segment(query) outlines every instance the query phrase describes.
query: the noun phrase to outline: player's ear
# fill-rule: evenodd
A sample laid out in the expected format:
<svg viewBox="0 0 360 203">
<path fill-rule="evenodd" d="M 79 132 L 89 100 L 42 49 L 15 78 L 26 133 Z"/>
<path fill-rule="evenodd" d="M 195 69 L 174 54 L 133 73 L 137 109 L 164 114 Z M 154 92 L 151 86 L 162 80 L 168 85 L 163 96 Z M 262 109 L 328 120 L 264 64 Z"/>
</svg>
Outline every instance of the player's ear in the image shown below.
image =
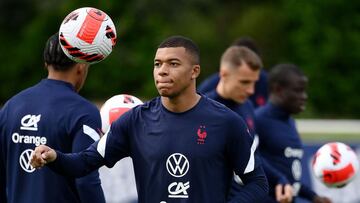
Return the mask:
<svg viewBox="0 0 360 203">
<path fill-rule="evenodd" d="M 273 89 L 272 91 L 277 95 L 280 97 L 282 96 L 284 91 L 284 86 L 283 88 L 280 84 L 277 83 L 273 84 L 272 90 Z"/>
<path fill-rule="evenodd" d="M 84 63 L 78 63 L 76 66 L 76 73 L 79 75 L 85 75 L 83 74 L 87 73 L 87 68 L 88 70 L 89 65 Z"/>
<path fill-rule="evenodd" d="M 222 79 L 223 78 L 227 77 L 230 73 L 228 68 L 221 67 L 219 71 L 219 75 Z"/>
<path fill-rule="evenodd" d="M 199 75 L 201 71 L 200 65 L 193 65 L 192 74 L 191 79 L 196 79 Z"/>
</svg>

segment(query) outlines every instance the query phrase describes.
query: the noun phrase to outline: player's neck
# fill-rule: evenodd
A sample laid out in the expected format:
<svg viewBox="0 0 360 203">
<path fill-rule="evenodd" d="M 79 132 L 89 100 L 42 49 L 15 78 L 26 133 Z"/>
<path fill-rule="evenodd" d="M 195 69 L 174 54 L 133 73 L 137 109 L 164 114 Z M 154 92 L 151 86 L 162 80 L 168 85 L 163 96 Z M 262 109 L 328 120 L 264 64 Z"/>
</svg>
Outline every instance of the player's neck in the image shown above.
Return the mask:
<svg viewBox="0 0 360 203">
<path fill-rule="evenodd" d="M 194 107 L 199 101 L 201 97 L 201 96 L 194 91 L 192 94 L 188 95 L 183 94 L 175 97 L 166 97 L 162 96 L 161 99 L 163 106 L 168 110 L 172 112 L 179 113 L 187 111 Z"/>
<path fill-rule="evenodd" d="M 48 76 L 47 78 L 49 79 L 58 80 L 70 83 L 71 84 L 75 87 L 75 82 L 76 84 L 74 77 L 72 75 L 67 72 L 53 71 L 49 71 Z"/>
<path fill-rule="evenodd" d="M 216 92 L 221 98 L 226 99 L 230 99 L 230 98 L 226 93 L 223 82 L 222 83 L 221 78 L 216 88 Z"/>
</svg>

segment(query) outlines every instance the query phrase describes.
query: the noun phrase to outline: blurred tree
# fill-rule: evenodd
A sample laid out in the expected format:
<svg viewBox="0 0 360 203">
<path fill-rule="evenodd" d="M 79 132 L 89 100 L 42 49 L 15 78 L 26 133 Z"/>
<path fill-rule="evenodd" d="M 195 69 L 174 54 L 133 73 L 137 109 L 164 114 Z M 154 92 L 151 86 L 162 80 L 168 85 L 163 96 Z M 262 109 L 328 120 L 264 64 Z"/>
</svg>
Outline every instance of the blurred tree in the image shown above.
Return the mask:
<svg viewBox="0 0 360 203">
<path fill-rule="evenodd" d="M 212 73 L 218 70 L 219 61 L 222 51 L 237 38 L 241 36 L 250 36 L 258 42 L 266 69 L 280 62 L 293 62 L 304 68 L 311 81 L 309 107 L 316 116 L 360 117 L 359 96 L 356 89 L 360 82 L 359 66 L 360 45 L 359 28 L 359 4 L 356 0 L 348 2 L 337 0 L 328 1 L 320 0 L 313 2 L 286 0 L 267 1 L 253 0 L 238 1 L 234 0 L 179 0 L 175 1 L 149 0 L 118 1 L 114 0 L 101 1 L 59 0 L 46 1 L 34 0 L 1 0 L 0 5 L 0 72 L 2 76 L 0 90 L 0 104 L 5 102 L 10 97 L 28 86 L 34 84 L 42 77 L 46 77 L 42 62 L 43 47 L 48 36 L 57 31 L 63 18 L 75 8 L 89 6 L 99 8 L 111 16 L 117 29 L 118 42 L 112 54 L 104 61 L 92 66 L 87 83 L 80 94 L 94 100 L 104 100 L 116 94 L 125 93 L 132 94 L 144 100 L 157 95 L 152 79 L 153 59 L 156 47 L 163 39 L 171 35 L 185 35 L 196 41 L 201 50 L 202 73 L 199 82 Z"/>
<path fill-rule="evenodd" d="M 360 69 L 356 68 L 360 66 L 360 1 L 345 2 L 340 0 L 333 0 L 331 1 L 321 0 L 309 2 L 305 1 L 283 0 L 283 9 L 286 13 L 285 19 L 287 19 L 290 50 L 288 57 L 305 69 L 310 78 L 309 94 L 311 107 L 316 115 L 327 117 L 360 117 L 360 96 L 358 88 L 360 85 Z"/>
</svg>

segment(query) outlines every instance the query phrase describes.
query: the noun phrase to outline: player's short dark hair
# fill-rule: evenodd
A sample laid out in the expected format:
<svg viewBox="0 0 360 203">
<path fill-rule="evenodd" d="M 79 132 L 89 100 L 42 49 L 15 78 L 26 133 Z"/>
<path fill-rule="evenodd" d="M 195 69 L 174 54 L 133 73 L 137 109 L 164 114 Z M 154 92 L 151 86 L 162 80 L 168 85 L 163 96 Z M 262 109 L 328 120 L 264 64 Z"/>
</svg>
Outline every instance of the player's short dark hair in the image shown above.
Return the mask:
<svg viewBox="0 0 360 203">
<path fill-rule="evenodd" d="M 52 65 L 53 68 L 58 71 L 66 71 L 70 69 L 76 64 L 76 62 L 67 57 L 63 51 L 60 45 L 59 38 L 59 34 L 55 33 L 47 40 L 43 54 L 44 60 L 44 62 L 48 65 Z"/>
<path fill-rule="evenodd" d="M 283 86 L 287 86 L 291 81 L 290 75 L 305 76 L 303 72 L 299 67 L 294 64 L 277 64 L 279 65 L 275 65 L 270 71 L 268 75 L 268 82 L 270 90 L 271 91 L 275 84 L 276 85 Z"/>
<path fill-rule="evenodd" d="M 248 48 L 244 46 L 230 46 L 230 47 L 226 49 L 221 58 L 221 66 L 225 65 L 225 64 L 231 68 L 236 68 L 242 65 L 243 62 L 247 64 L 252 70 L 257 70 L 261 69 L 263 65 L 261 60 L 259 56 L 254 52 Z"/>
<path fill-rule="evenodd" d="M 258 55 L 261 56 L 260 51 L 254 39 L 248 36 L 243 36 L 245 37 L 241 37 L 235 40 L 231 45 L 234 46 L 244 46 L 250 49 Z"/>
<path fill-rule="evenodd" d="M 187 52 L 191 55 L 193 59 L 193 63 L 198 65 L 199 63 L 200 65 L 200 52 L 199 48 L 191 39 L 181 36 L 171 36 L 163 41 L 158 47 L 159 48 L 169 48 L 180 47 L 184 47 L 186 51 Z"/>
</svg>

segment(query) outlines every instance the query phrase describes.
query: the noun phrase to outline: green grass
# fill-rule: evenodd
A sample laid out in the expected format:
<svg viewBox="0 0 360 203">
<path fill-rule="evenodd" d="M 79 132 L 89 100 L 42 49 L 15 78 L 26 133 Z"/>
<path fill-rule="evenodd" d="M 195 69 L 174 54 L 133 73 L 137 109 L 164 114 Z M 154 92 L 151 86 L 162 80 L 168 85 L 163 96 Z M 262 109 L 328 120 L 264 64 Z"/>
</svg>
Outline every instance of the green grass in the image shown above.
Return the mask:
<svg viewBox="0 0 360 203">
<path fill-rule="evenodd" d="M 302 132 L 301 137 L 304 143 L 319 142 L 324 142 L 337 141 L 349 143 L 355 142 L 353 143 L 360 143 L 360 134 L 354 133 L 303 133 Z"/>
</svg>

